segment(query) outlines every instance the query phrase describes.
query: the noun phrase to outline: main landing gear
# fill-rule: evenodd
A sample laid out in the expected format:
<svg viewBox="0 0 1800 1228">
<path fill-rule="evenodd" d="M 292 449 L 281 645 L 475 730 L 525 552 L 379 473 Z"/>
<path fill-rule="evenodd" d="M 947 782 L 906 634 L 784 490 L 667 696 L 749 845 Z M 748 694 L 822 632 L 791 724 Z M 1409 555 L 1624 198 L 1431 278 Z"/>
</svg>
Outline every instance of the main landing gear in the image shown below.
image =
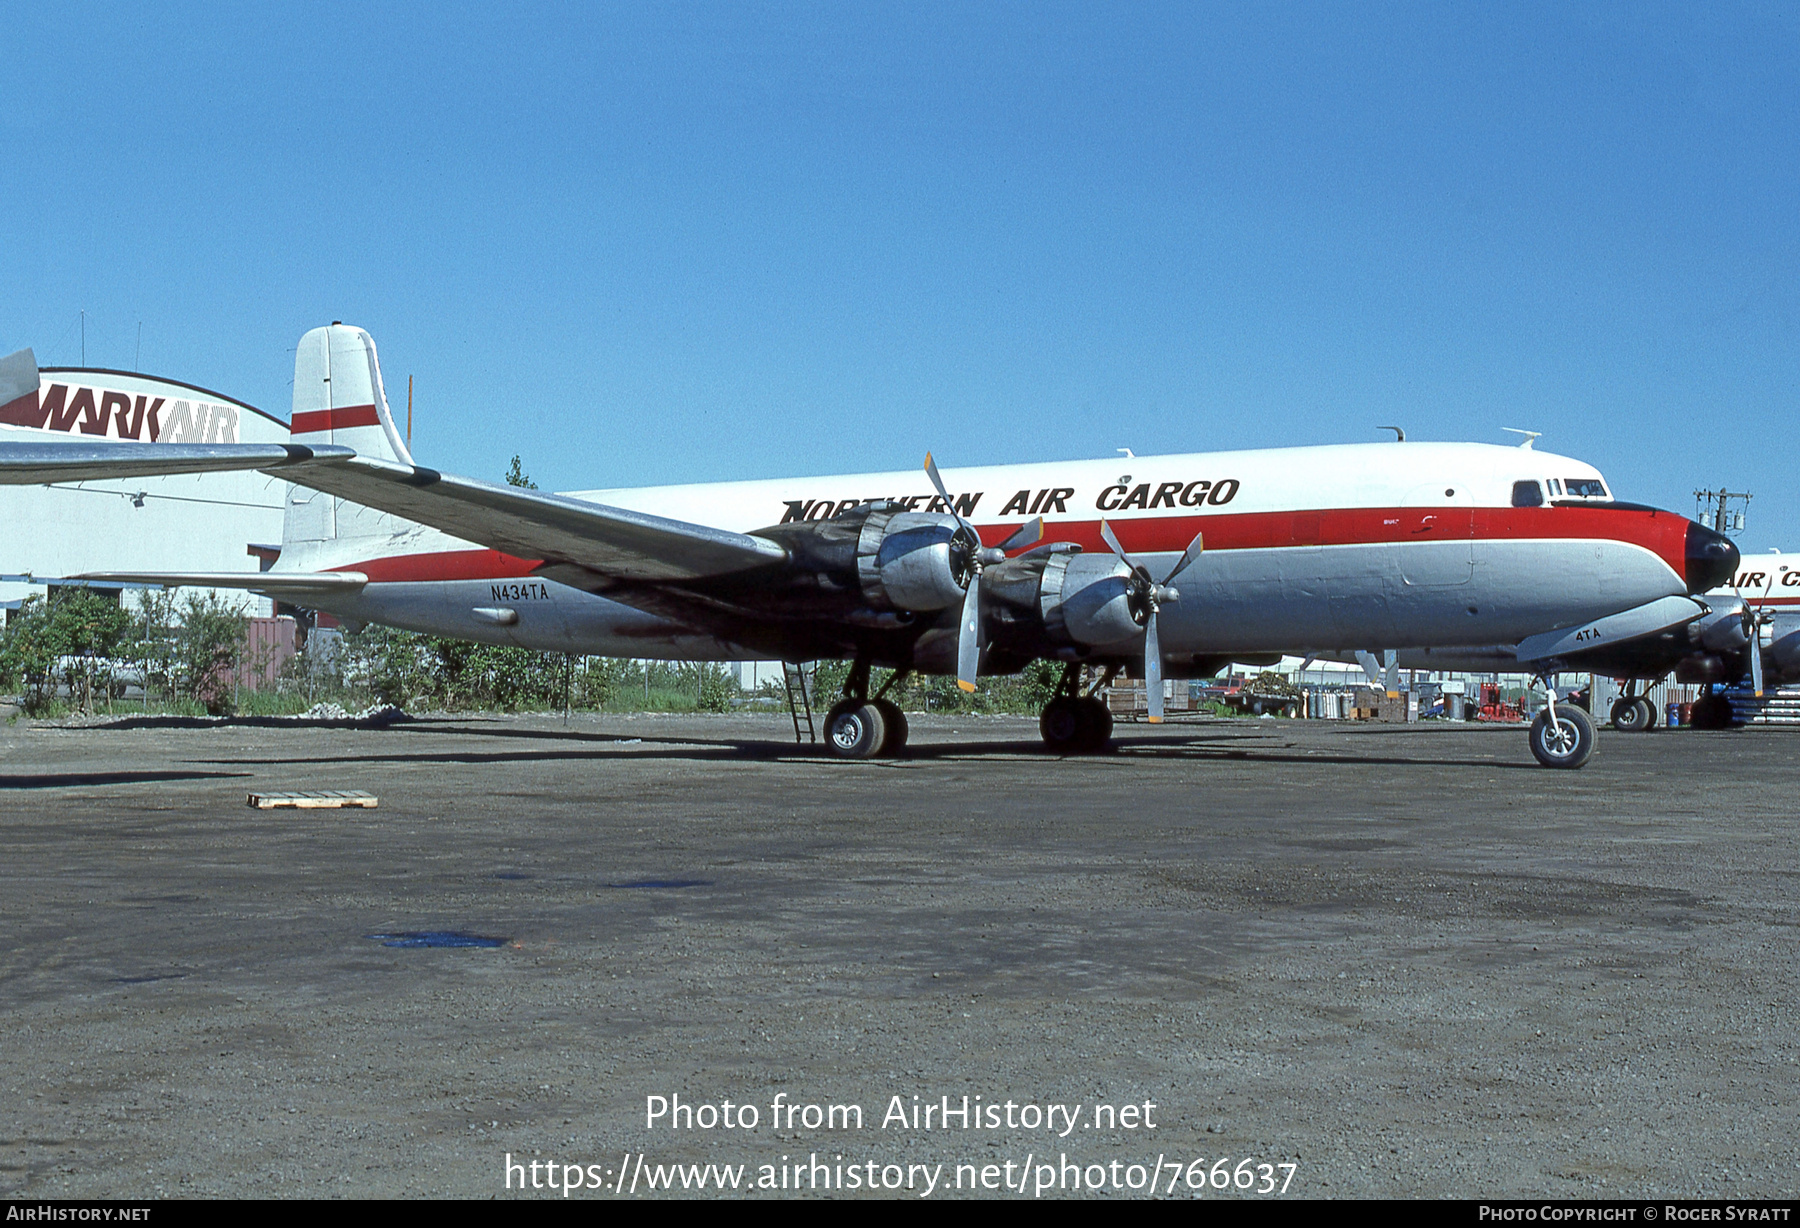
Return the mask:
<svg viewBox="0 0 1800 1228">
<path fill-rule="evenodd" d="M 1609 714 L 1612 727 L 1618 732 L 1646 732 L 1654 730 L 1657 725 L 1657 714 L 1655 706 L 1646 696 L 1631 694 L 1628 688 L 1627 693 L 1613 703 Z M 1636 683 L 1627 683 L 1627 687 L 1633 687 Z"/>
<path fill-rule="evenodd" d="M 900 755 L 907 743 L 908 727 L 905 715 L 897 704 L 885 697 L 911 671 L 897 670 L 872 699 L 868 697 L 870 661 L 858 658 L 853 664 L 844 686 L 844 697 L 828 711 L 825 721 L 825 745 L 835 757 L 851 759 L 893 758 Z"/>
<path fill-rule="evenodd" d="M 1104 750 L 1110 741 L 1113 725 L 1112 713 L 1096 693 L 1114 676 L 1111 669 L 1090 694 L 1083 695 L 1080 689 L 1081 667 L 1073 663 L 1067 663 L 1053 698 L 1047 703 L 1040 717 L 1040 731 L 1047 750 L 1059 754 L 1092 754 Z"/>
</svg>

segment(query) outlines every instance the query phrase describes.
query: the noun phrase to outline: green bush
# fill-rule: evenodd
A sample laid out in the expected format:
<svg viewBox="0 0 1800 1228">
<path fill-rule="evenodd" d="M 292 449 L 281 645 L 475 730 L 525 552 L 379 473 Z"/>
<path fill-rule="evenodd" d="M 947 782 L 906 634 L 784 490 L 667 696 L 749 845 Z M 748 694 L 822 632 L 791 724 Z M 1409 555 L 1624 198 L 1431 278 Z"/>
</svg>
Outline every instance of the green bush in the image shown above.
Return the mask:
<svg viewBox="0 0 1800 1228">
<path fill-rule="evenodd" d="M 65 686 L 73 705 L 90 712 L 96 692 L 110 700 L 115 690 L 119 659 L 132 637 L 132 619 L 115 600 L 80 589 L 63 589 L 42 597 L 30 597 L 9 617 L 4 637 L 0 639 L 0 681 L 20 689 L 22 706 L 29 716 L 45 715 L 58 706 L 57 691 Z"/>
</svg>

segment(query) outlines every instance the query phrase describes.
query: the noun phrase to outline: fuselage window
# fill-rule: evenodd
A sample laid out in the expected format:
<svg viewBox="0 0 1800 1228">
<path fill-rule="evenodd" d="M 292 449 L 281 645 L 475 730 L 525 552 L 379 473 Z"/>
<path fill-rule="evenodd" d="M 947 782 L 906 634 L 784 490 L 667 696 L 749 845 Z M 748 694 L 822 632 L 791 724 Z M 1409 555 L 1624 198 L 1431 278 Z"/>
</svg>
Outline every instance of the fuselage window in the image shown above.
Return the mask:
<svg viewBox="0 0 1800 1228">
<path fill-rule="evenodd" d="M 1566 481 L 1565 486 L 1568 496 L 1584 498 L 1599 498 L 1603 499 L 1607 497 L 1603 483 L 1597 479 L 1571 479 Z"/>
<path fill-rule="evenodd" d="M 1530 480 L 1514 482 L 1512 497 L 1512 505 L 1516 507 L 1532 507 L 1541 506 L 1545 500 L 1538 482 Z"/>
</svg>

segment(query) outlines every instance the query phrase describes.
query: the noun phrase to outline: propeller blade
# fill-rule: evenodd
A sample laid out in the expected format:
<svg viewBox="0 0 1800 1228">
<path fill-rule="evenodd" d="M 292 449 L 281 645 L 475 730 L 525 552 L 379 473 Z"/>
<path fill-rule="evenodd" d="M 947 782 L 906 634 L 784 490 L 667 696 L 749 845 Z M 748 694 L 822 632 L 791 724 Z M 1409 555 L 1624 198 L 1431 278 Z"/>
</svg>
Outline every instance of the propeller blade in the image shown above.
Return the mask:
<svg viewBox="0 0 1800 1228">
<path fill-rule="evenodd" d="M 1148 719 L 1150 723 L 1161 723 L 1164 716 L 1164 706 L 1162 664 L 1157 626 L 1157 611 L 1152 607 L 1147 619 L 1145 630 L 1145 667 L 1144 672 L 1147 691 Z"/>
<path fill-rule="evenodd" d="M 1035 544 L 1042 539 L 1044 531 L 1044 521 L 1041 516 L 1022 526 L 1003 542 L 999 548 L 1003 553 Z"/>
<path fill-rule="evenodd" d="M 1102 518 L 1100 525 L 1101 536 L 1105 542 L 1114 553 L 1130 565 L 1131 561 L 1120 543 L 1109 522 Z"/>
<path fill-rule="evenodd" d="M 970 528 L 957 510 L 934 462 L 932 455 L 928 452 L 925 462 L 924 468 L 938 495 L 945 502 L 947 510 L 964 529 Z"/>
<path fill-rule="evenodd" d="M 1749 647 L 1751 676 L 1755 698 L 1764 698 L 1764 676 L 1761 641 L 1761 626 L 1759 621 L 1752 625 L 1751 643 Z"/>
<path fill-rule="evenodd" d="M 971 573 L 962 607 L 958 633 L 958 687 L 966 692 L 975 692 L 979 661 L 980 571 L 976 570 Z"/>
<path fill-rule="evenodd" d="M 1174 567 L 1162 581 L 1163 586 L 1169 585 L 1181 572 L 1185 570 L 1200 557 L 1203 551 L 1203 534 L 1198 532 Z"/>
</svg>

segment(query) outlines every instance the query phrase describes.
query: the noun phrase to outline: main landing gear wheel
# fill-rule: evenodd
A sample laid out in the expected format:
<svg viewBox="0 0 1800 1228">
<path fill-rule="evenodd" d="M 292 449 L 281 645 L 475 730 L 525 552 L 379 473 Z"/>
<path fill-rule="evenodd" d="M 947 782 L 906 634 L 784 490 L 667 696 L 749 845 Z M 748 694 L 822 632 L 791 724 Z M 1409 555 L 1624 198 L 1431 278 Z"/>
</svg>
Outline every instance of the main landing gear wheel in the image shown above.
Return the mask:
<svg viewBox="0 0 1800 1228">
<path fill-rule="evenodd" d="M 1112 729 L 1112 716 L 1104 703 L 1094 697 L 1059 696 L 1047 704 L 1040 718 L 1040 731 L 1047 750 L 1059 754 L 1091 754 L 1102 750 L 1110 740 Z"/>
<path fill-rule="evenodd" d="M 1077 701 L 1088 709 L 1090 740 L 1090 751 L 1096 753 L 1105 750 L 1109 744 L 1112 736 L 1114 723 L 1112 713 L 1105 702 L 1096 696 L 1088 696 Z"/>
<path fill-rule="evenodd" d="M 1531 725 L 1528 736 L 1532 753 L 1541 765 L 1551 768 L 1574 769 L 1582 767 L 1593 754 L 1595 734 L 1589 715 L 1574 704 L 1566 702 L 1555 706 L 1555 723 L 1551 722 L 1549 709 L 1540 712 Z"/>
<path fill-rule="evenodd" d="M 1649 700 L 1641 696 L 1619 698 L 1612 706 L 1610 713 L 1610 722 L 1615 730 L 1622 732 L 1647 732 L 1655 727 L 1655 709 Z"/>
<path fill-rule="evenodd" d="M 870 701 L 882 718 L 885 731 L 885 736 L 877 753 L 878 757 L 888 758 L 899 757 L 903 752 L 907 743 L 909 730 L 907 720 L 903 712 L 895 702 L 884 698 Z"/>
<path fill-rule="evenodd" d="M 1703 697 L 1693 703 L 1689 722 L 1690 728 L 1704 730 L 1719 730 L 1729 728 L 1734 724 L 1734 715 L 1729 701 L 1724 695 L 1712 694 Z"/>
<path fill-rule="evenodd" d="M 873 702 L 862 699 L 845 699 L 832 707 L 826 717 L 826 745 L 830 753 L 837 757 L 849 759 L 871 759 L 881 754 L 888 739 L 888 731 L 880 708 Z"/>
</svg>

